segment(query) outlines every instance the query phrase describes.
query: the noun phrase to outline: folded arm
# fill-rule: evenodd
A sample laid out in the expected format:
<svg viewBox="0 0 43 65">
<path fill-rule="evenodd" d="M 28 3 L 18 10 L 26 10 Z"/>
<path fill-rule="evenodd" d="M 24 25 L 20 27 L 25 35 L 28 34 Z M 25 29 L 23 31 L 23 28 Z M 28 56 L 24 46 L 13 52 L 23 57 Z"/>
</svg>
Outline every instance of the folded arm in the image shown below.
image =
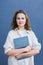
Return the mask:
<svg viewBox="0 0 43 65">
<path fill-rule="evenodd" d="M 39 53 L 39 50 L 35 50 L 37 49 L 33 50 L 32 50 L 26 53 L 22 53 L 14 57 L 16 57 L 16 59 L 18 59 L 24 56 L 33 56 Z"/>
<path fill-rule="evenodd" d="M 32 47 L 28 46 L 25 48 L 17 49 L 13 49 L 7 52 L 6 54 L 9 56 L 16 56 L 24 52 L 27 52 L 31 50 L 31 48 Z"/>
</svg>

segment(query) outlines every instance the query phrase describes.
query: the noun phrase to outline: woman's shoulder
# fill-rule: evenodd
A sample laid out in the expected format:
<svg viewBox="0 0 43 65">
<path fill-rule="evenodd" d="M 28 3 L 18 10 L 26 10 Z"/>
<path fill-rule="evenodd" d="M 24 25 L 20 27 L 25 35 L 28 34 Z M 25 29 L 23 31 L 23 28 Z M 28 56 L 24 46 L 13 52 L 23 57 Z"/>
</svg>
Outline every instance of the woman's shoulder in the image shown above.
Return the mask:
<svg viewBox="0 0 43 65">
<path fill-rule="evenodd" d="M 27 30 L 28 33 L 32 35 L 33 34 L 35 34 L 33 30 Z"/>
<path fill-rule="evenodd" d="M 10 30 L 8 33 L 8 35 L 13 35 L 15 32 L 15 30 Z"/>
<path fill-rule="evenodd" d="M 28 31 L 30 30 L 27 31 L 32 38 L 36 39 L 37 37 L 33 30 Z"/>
</svg>

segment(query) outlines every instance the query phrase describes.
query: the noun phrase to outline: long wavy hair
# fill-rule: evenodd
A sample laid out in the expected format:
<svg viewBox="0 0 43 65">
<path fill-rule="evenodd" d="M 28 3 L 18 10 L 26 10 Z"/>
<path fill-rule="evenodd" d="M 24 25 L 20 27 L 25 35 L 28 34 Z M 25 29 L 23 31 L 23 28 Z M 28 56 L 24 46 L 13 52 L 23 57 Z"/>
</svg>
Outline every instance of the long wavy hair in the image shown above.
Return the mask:
<svg viewBox="0 0 43 65">
<path fill-rule="evenodd" d="M 21 10 L 19 10 L 14 14 L 12 23 L 11 24 L 12 29 L 14 29 L 18 27 L 16 19 L 17 18 L 17 14 L 20 13 L 24 14 L 26 18 L 26 22 L 25 27 L 26 30 L 31 30 L 30 21 L 25 11 Z"/>
</svg>

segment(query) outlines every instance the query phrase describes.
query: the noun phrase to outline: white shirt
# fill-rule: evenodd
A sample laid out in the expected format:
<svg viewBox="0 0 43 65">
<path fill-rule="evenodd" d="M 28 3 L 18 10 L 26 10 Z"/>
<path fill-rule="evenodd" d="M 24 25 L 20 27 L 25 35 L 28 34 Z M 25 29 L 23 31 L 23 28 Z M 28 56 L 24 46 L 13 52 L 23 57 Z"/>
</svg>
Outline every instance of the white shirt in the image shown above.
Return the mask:
<svg viewBox="0 0 43 65">
<path fill-rule="evenodd" d="M 13 40 L 14 38 L 18 38 L 19 37 L 28 35 L 29 39 L 29 43 L 33 49 L 37 49 L 41 50 L 41 46 L 37 39 L 37 38 L 32 30 L 30 31 L 24 30 L 26 29 L 22 30 L 18 30 L 17 28 L 14 30 L 9 31 L 6 41 L 4 45 L 4 50 L 5 54 L 13 48 L 15 48 Z M 13 56 L 9 56 L 8 59 L 8 65 L 34 65 L 34 56 L 32 56 L 28 58 L 20 60 L 18 60 L 14 57 Z"/>
</svg>

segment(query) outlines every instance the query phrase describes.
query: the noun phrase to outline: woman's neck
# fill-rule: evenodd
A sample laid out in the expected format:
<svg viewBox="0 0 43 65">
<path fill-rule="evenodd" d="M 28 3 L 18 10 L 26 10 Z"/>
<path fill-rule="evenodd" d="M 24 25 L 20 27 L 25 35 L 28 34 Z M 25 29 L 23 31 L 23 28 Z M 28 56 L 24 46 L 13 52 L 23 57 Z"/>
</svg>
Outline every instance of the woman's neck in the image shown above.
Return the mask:
<svg viewBox="0 0 43 65">
<path fill-rule="evenodd" d="M 18 27 L 19 31 L 20 30 L 26 29 L 23 27 Z"/>
</svg>

